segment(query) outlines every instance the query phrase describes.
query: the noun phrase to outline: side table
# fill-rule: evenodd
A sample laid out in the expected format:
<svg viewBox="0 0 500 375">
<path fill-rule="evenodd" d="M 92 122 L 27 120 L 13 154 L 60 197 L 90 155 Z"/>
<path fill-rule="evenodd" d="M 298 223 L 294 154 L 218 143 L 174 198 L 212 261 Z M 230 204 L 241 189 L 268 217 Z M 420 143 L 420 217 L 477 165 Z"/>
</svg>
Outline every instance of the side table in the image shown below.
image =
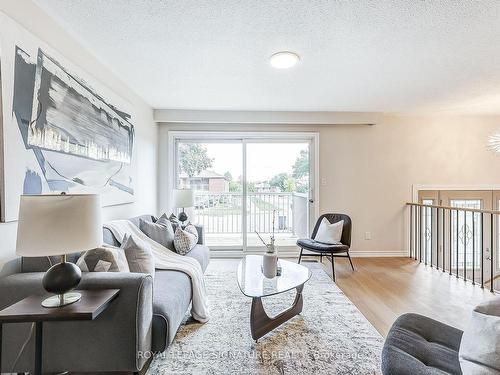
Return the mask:
<svg viewBox="0 0 500 375">
<path fill-rule="evenodd" d="M 120 289 L 104 289 L 100 290 L 79 290 L 83 297 L 77 302 L 66 306 L 55 308 L 46 308 L 40 305 L 47 296 L 32 295 L 0 311 L 0 371 L 1 373 L 2 345 L 2 325 L 8 323 L 13 323 L 30 322 L 35 323 L 35 366 L 34 375 L 42 375 L 43 326 L 43 322 L 50 321 L 62 321 L 93 320 L 97 318 L 111 303 L 118 295 Z"/>
</svg>

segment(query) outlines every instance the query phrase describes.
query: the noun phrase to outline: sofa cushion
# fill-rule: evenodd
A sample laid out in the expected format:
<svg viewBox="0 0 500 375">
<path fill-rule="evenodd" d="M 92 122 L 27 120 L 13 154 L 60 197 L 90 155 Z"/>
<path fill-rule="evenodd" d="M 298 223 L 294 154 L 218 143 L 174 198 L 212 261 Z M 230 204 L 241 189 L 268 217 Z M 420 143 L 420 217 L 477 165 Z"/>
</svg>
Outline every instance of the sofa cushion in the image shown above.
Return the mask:
<svg viewBox="0 0 500 375">
<path fill-rule="evenodd" d="M 152 347 L 154 351 L 163 351 L 172 341 L 188 310 L 191 301 L 192 289 L 190 278 L 184 273 L 179 271 L 163 270 L 156 270 L 153 286 L 154 290 L 153 299 L 155 317 L 153 323 L 153 340 Z M 185 256 L 195 258 L 200 264 L 204 273 L 209 263 L 210 254 L 209 248 L 203 245 L 197 245 Z"/>
<path fill-rule="evenodd" d="M 207 246 L 196 244 L 190 252 L 186 254 L 186 257 L 191 257 L 197 260 L 200 264 L 203 271 L 204 273 L 209 263 L 210 257 L 210 251 L 208 247 Z"/>
<path fill-rule="evenodd" d="M 462 374 L 459 363 L 458 352 L 462 335 L 462 331 L 427 317 L 416 314 L 404 314 L 398 318 L 391 328 L 387 336 L 382 353 L 382 368 L 383 374 L 414 375 Z"/>
<path fill-rule="evenodd" d="M 155 331 L 153 335 L 153 345 L 154 350 L 162 351 L 171 343 L 174 338 L 178 328 L 185 317 L 190 304 L 192 295 L 190 278 L 184 273 L 179 271 L 163 270 L 156 270 L 153 286 L 153 313 L 165 320 L 165 333 Z"/>
<path fill-rule="evenodd" d="M 340 243 L 338 244 L 327 244 L 316 241 L 312 239 L 300 239 L 297 241 L 297 245 L 302 248 L 305 249 L 318 252 L 345 252 L 349 250 L 348 246 Z"/>
</svg>

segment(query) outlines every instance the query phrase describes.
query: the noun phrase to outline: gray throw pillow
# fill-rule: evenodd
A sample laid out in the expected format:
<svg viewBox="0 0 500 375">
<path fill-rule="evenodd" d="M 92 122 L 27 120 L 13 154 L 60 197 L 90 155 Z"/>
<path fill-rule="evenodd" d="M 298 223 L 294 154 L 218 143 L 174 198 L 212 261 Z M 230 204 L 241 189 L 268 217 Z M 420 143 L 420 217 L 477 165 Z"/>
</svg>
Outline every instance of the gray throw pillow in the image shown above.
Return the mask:
<svg viewBox="0 0 500 375">
<path fill-rule="evenodd" d="M 482 303 L 473 310 L 471 319 L 468 326 L 465 330 L 460 345 L 459 354 L 460 364 L 463 374 L 478 375 L 496 375 L 500 374 L 500 296 L 493 299 Z"/>
<path fill-rule="evenodd" d="M 172 213 L 169 218 L 169 220 L 172 224 L 177 225 L 181 225 L 181 222 L 180 221 L 175 214 Z"/>
<path fill-rule="evenodd" d="M 124 251 L 119 248 L 111 246 L 103 246 L 103 247 L 92 249 L 84 252 L 77 261 L 76 264 L 83 272 L 130 272 L 127 260 Z"/>
<path fill-rule="evenodd" d="M 145 273 L 154 275 L 155 269 L 155 263 L 153 253 L 150 245 L 134 235 L 125 235 L 121 247 L 123 250 L 127 259 L 130 272 L 137 273 Z"/>
<path fill-rule="evenodd" d="M 184 231 L 181 227 L 177 227 L 176 232 L 175 230 L 174 244 L 176 252 L 182 255 L 186 255 L 190 251 L 191 251 L 196 244 L 198 239 L 196 228 L 192 225 L 188 225 Z M 192 233 L 193 228 L 196 233 L 196 235 Z"/>
<path fill-rule="evenodd" d="M 147 221 L 140 219 L 139 226 L 140 230 L 150 238 L 156 242 L 169 249 L 174 251 L 174 230 L 170 221 L 164 213 L 155 223 Z"/>
</svg>

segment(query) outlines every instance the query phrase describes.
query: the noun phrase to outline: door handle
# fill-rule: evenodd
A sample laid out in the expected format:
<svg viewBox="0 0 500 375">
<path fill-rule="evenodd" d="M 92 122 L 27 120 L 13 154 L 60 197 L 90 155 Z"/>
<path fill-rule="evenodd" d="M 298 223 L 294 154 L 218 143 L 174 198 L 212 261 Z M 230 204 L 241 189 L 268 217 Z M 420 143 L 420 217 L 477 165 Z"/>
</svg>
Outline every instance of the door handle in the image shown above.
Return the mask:
<svg viewBox="0 0 500 375">
<path fill-rule="evenodd" d="M 314 203 L 314 200 L 313 199 L 309 199 L 309 203 Z"/>
</svg>

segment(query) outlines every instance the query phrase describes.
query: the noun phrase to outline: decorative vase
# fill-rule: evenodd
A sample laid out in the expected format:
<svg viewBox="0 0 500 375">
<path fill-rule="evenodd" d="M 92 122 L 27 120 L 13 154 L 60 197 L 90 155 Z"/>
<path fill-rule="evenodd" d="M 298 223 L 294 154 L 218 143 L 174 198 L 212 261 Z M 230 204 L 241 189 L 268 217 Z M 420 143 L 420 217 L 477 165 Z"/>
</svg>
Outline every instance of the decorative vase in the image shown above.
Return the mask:
<svg viewBox="0 0 500 375">
<path fill-rule="evenodd" d="M 269 245 L 267 245 L 267 250 L 263 257 L 263 273 L 266 278 L 274 278 L 277 274 L 277 268 L 278 256 L 273 243 Z"/>
</svg>

